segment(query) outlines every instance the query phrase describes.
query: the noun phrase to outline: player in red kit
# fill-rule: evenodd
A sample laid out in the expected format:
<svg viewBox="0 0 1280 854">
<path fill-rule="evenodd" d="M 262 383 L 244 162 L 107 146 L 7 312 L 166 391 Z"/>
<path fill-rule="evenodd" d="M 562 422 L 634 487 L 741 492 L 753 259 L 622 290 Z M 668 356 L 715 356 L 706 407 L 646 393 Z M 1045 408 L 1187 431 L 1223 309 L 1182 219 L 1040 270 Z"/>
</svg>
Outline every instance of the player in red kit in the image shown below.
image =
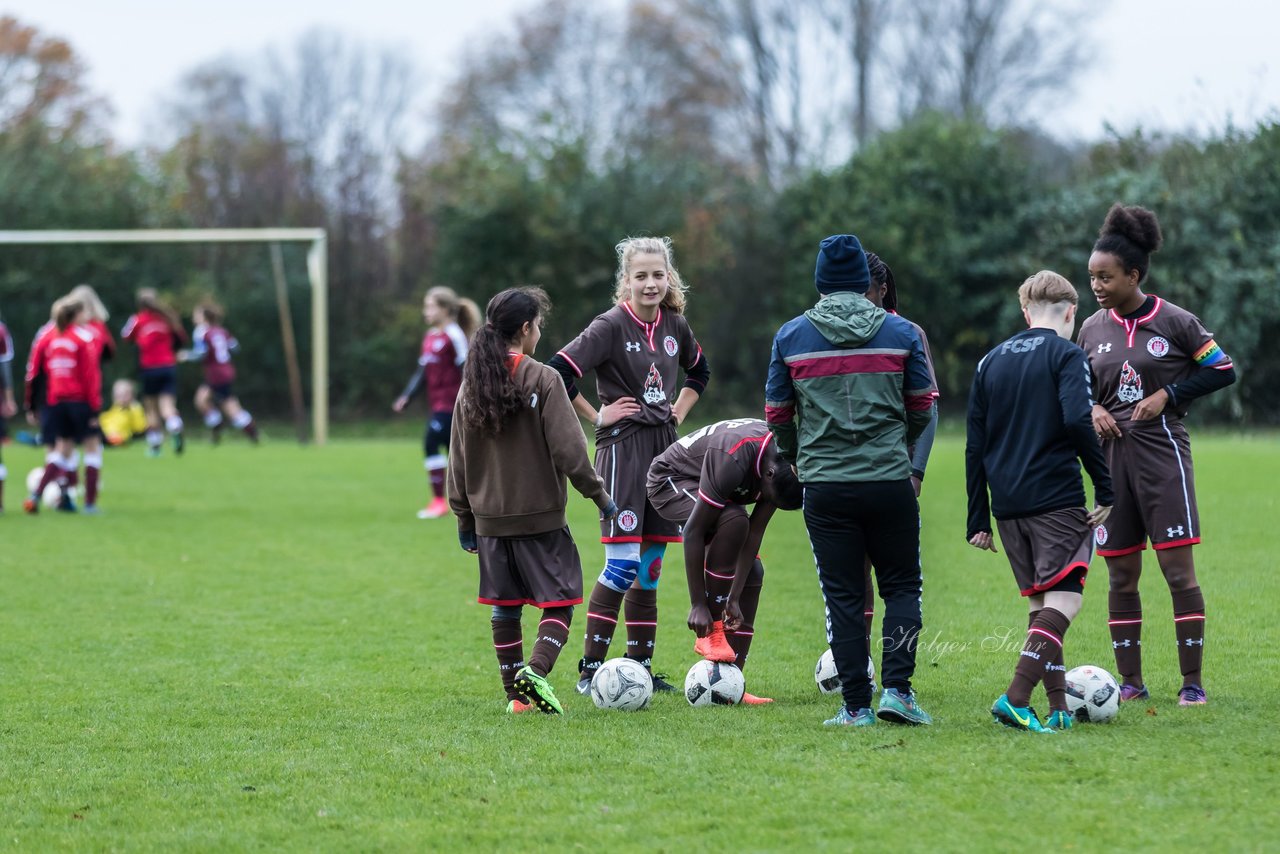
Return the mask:
<svg viewBox="0 0 1280 854">
<path fill-rule="evenodd" d="M 96 335 L 81 323 L 88 318 L 82 303 L 65 296 L 54 305 L 54 330 L 39 339 L 28 361 L 25 406 L 29 414 L 34 404 L 32 393 L 42 378 L 48 412 L 45 423 L 55 442 L 53 450 L 55 458 L 47 463 L 38 487 L 24 502 L 24 509 L 31 514 L 38 513 L 39 499 L 47 485 L 66 479 L 69 462 L 76 450 L 97 427 L 97 413 L 101 407 L 101 373 L 98 365 L 99 353 Z M 65 495 L 60 509 L 75 510 Z"/>
<path fill-rule="evenodd" d="M 260 437 L 251 414 L 243 408 L 233 390 L 236 373 L 231 354 L 238 349 L 238 342 L 223 325 L 224 316 L 221 307 L 211 302 L 204 302 L 193 311 L 194 328 L 192 349 L 178 354 L 185 360 L 202 362 L 203 382 L 197 389 L 194 402 L 206 426 L 211 430 L 213 443 L 218 444 L 224 422 L 228 420 L 235 429 L 242 430 L 255 445 Z"/>
<path fill-rule="evenodd" d="M 126 321 L 121 337 L 137 346 L 144 408 L 148 418 L 147 444 L 149 456 L 158 456 L 165 430 L 173 437 L 175 453 L 181 454 L 183 450 L 183 423 L 176 406 L 177 387 L 176 348 L 188 342 L 188 337 L 176 312 L 160 300 L 154 288 L 143 288 L 137 292 L 137 311 Z"/>
<path fill-rule="evenodd" d="M 68 296 L 82 304 L 85 310 L 85 326 L 94 336 L 93 348 L 101 377 L 101 364 L 112 359 L 116 351 L 116 342 L 106 324 L 110 315 L 93 287 L 87 284 L 81 284 L 72 289 Z M 83 456 L 85 471 L 85 495 L 84 512 L 90 514 L 98 513 L 97 499 L 103 461 L 104 438 L 99 428 L 95 428 L 83 443 Z M 77 478 L 78 460 L 72 456 L 69 485 L 75 485 Z"/>
<path fill-rule="evenodd" d="M 444 495 L 447 454 L 454 408 L 460 387 L 471 338 L 479 324 L 479 309 L 473 301 L 460 297 L 450 288 L 438 286 L 430 289 L 424 298 L 423 317 L 428 327 L 422 343 L 418 366 L 402 393 L 393 404 L 393 411 L 402 412 L 419 387 L 425 385 L 429 413 L 424 439 L 424 467 L 428 473 L 432 495 L 431 501 L 417 514 L 419 519 L 440 518 L 450 511 Z"/>
</svg>

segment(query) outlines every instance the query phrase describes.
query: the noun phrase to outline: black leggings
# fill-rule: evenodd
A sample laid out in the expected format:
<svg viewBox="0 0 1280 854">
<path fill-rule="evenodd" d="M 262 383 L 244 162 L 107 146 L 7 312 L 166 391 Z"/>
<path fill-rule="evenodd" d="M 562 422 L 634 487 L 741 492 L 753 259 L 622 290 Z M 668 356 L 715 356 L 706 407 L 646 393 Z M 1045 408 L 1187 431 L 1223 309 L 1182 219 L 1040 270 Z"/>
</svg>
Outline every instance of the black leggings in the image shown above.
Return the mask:
<svg viewBox="0 0 1280 854">
<path fill-rule="evenodd" d="M 851 483 L 806 483 L 803 510 L 826 606 L 828 639 L 842 683 L 845 702 L 850 710 L 869 707 L 872 693 L 866 674 L 868 655 L 865 621 L 865 559 L 869 556 L 875 568 L 877 589 L 884 604 L 882 627 L 883 649 L 880 673 L 884 685 L 908 693 L 915 668 L 916 647 L 922 624 L 921 609 L 922 578 L 919 555 L 919 509 L 910 480 Z"/>
</svg>

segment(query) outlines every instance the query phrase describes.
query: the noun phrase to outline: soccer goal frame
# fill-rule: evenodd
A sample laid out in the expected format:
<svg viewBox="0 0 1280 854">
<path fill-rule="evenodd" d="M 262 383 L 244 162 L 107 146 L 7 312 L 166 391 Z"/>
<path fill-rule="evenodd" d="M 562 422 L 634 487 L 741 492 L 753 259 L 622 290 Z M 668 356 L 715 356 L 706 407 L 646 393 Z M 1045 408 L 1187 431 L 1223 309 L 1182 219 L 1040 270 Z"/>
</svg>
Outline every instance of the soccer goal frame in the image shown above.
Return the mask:
<svg viewBox="0 0 1280 854">
<path fill-rule="evenodd" d="M 318 228 L 249 228 L 245 229 L 166 229 L 88 230 L 38 230 L 0 231 L 0 245 L 224 243 L 308 243 L 307 269 L 311 293 L 312 355 L 312 441 L 320 446 L 327 442 L 329 421 L 327 292 L 328 288 L 327 247 L 326 230 Z"/>
</svg>

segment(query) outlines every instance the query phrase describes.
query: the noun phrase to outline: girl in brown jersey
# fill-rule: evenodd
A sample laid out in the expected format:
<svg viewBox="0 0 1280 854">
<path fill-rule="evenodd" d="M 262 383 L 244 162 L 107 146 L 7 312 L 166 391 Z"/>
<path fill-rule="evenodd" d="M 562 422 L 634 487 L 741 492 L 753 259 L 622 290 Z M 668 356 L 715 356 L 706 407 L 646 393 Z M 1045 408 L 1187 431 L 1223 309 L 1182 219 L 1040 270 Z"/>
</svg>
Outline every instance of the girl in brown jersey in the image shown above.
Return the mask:
<svg viewBox="0 0 1280 854">
<path fill-rule="evenodd" d="M 1149 539 L 1171 593 L 1182 682 L 1179 705 L 1198 705 L 1207 702 L 1201 674 L 1206 606 L 1195 570 L 1191 547 L 1201 541 L 1189 439 L 1182 420 L 1192 400 L 1231 384 L 1236 379 L 1232 362 L 1194 314 L 1142 290 L 1152 253 L 1161 247 L 1162 235 L 1155 214 L 1145 208 L 1116 204 L 1110 209 L 1089 260 L 1090 283 L 1101 309 L 1083 324 L 1077 341 L 1089 357 L 1095 399 L 1092 420 L 1106 452 L 1116 495 L 1113 514 L 1096 532 L 1097 551 L 1106 560 L 1110 582 L 1109 626 L 1121 682 L 1121 700 L 1149 698 L 1141 670 L 1142 609 L 1139 588 L 1143 552 Z"/>
<path fill-rule="evenodd" d="M 680 542 L 680 525 L 663 518 L 648 501 L 646 480 L 651 461 L 677 439 L 676 429 L 704 391 L 711 370 L 683 314 L 686 291 L 673 262 L 669 238 L 628 238 L 615 246 L 618 264 L 615 282 L 615 305 L 597 318 L 548 362 L 562 377 L 577 413 L 596 427 L 596 468 L 620 508 L 616 520 L 601 524 L 606 562 L 589 600 L 578 692 L 586 694 L 593 676 L 608 653 L 620 609 L 625 601 L 626 655 L 651 670 L 657 627 L 657 585 L 666 544 Z M 597 409 L 579 394 L 574 381 L 594 371 L 601 408 Z M 676 690 L 659 675 L 654 677 L 655 690 Z M 680 370 L 686 375 L 678 394 L 674 394 Z"/>
<path fill-rule="evenodd" d="M 567 639 L 574 605 L 582 602 L 582 570 L 577 550 L 566 523 L 566 476 L 580 493 L 594 501 L 607 518 L 617 511 L 588 458 L 585 440 L 558 375 L 531 358 L 540 338 L 542 319 L 550 307 L 545 292 L 537 288 L 514 288 L 501 292 L 488 303 L 485 325 L 477 333 L 465 369 L 450 439 L 449 505 L 457 517 L 461 548 L 480 557 L 479 602 L 492 606 L 491 628 L 509 713 L 537 710 L 556 715 L 563 711 L 547 678 Z M 523 659 L 521 612 L 525 603 L 543 609 L 536 642 L 527 665 Z"/>
</svg>

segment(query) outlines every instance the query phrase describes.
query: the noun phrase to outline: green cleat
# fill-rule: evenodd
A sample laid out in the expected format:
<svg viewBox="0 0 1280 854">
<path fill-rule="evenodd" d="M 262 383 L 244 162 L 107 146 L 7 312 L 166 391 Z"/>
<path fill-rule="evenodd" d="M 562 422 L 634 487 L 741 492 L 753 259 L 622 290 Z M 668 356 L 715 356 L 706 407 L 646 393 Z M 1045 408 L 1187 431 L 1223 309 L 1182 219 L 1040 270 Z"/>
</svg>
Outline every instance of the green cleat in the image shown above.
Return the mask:
<svg viewBox="0 0 1280 854">
<path fill-rule="evenodd" d="M 1061 730 L 1070 729 L 1074 723 L 1074 719 L 1068 710 L 1052 710 L 1044 725 L 1054 730 Z"/>
<path fill-rule="evenodd" d="M 549 682 L 543 677 L 535 673 L 528 665 L 517 671 L 514 687 L 519 692 L 534 706 L 540 711 L 547 714 L 563 714 L 563 710 Z"/>
<path fill-rule="evenodd" d="M 920 707 L 916 701 L 914 692 L 905 694 L 894 688 L 885 688 L 881 695 L 877 715 L 881 719 L 889 722 L 913 725 L 928 725 L 932 723 L 932 717 Z"/>
<path fill-rule="evenodd" d="M 851 714 L 843 704 L 835 717 L 824 721 L 825 726 L 845 726 L 862 727 L 871 726 L 876 723 L 875 715 L 870 708 L 862 708 Z"/>
<path fill-rule="evenodd" d="M 1045 727 L 1031 708 L 1020 708 L 1012 705 L 1006 695 L 1002 694 L 992 707 L 991 712 L 995 721 L 1011 728 L 1039 734 L 1051 734 L 1055 731 Z"/>
</svg>

